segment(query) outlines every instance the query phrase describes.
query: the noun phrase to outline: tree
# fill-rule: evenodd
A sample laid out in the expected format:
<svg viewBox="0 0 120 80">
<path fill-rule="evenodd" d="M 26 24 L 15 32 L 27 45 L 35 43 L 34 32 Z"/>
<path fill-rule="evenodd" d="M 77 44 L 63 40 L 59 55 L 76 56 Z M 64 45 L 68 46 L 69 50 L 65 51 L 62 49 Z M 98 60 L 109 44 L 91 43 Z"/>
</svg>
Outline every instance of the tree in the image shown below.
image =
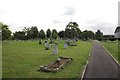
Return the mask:
<svg viewBox="0 0 120 80">
<path fill-rule="evenodd" d="M 69 28 L 65 28 L 65 37 L 67 38 L 71 38 L 71 30 Z"/>
<path fill-rule="evenodd" d="M 96 39 L 101 41 L 103 37 L 103 33 L 99 30 L 98 29 L 95 35 L 95 37 Z"/>
<path fill-rule="evenodd" d="M 41 29 L 39 33 L 39 38 L 44 39 L 45 37 L 45 33 L 43 29 Z"/>
<path fill-rule="evenodd" d="M 89 39 L 94 39 L 95 37 L 95 36 L 94 32 L 90 31 L 88 31 L 88 35 Z"/>
<path fill-rule="evenodd" d="M 35 26 L 33 26 L 32 25 L 31 30 L 32 39 L 38 38 L 38 28 Z"/>
<path fill-rule="evenodd" d="M 81 35 L 81 36 L 83 40 L 94 39 L 94 33 L 91 31 L 86 30 L 82 32 Z"/>
<path fill-rule="evenodd" d="M 80 29 L 78 27 L 80 26 L 75 22 L 69 22 L 67 26 L 66 27 L 65 31 L 67 39 L 68 38 L 72 38 L 77 37 L 80 32 Z"/>
<path fill-rule="evenodd" d="M 63 31 L 59 31 L 58 36 L 61 38 L 65 38 L 65 31 L 61 30 Z"/>
<path fill-rule="evenodd" d="M 47 29 L 46 33 L 46 37 L 49 38 L 51 37 L 51 30 L 49 29 Z"/>
<path fill-rule="evenodd" d="M 75 22 L 69 22 L 67 26 L 65 27 L 71 29 L 75 29 L 75 31 L 77 27 L 78 29 L 79 25 Z"/>
<path fill-rule="evenodd" d="M 88 40 L 88 35 L 87 30 L 86 30 L 82 32 L 81 35 L 82 39 L 84 40 Z"/>
<path fill-rule="evenodd" d="M 38 28 L 35 26 L 30 27 L 32 28 L 28 28 L 24 27 L 23 31 L 25 32 L 25 35 L 27 35 L 27 39 L 33 39 L 38 38 Z"/>
<path fill-rule="evenodd" d="M 13 33 L 14 37 L 14 39 L 21 40 L 26 40 L 26 36 L 24 31 L 20 31 Z"/>
<path fill-rule="evenodd" d="M 58 37 L 58 34 L 56 29 L 53 29 L 52 32 L 52 38 L 55 39 Z"/>
<path fill-rule="evenodd" d="M 8 25 L 2 23 L 0 24 L 2 28 L 2 40 L 5 40 L 10 39 L 11 35 L 12 32 L 9 30 Z"/>
</svg>

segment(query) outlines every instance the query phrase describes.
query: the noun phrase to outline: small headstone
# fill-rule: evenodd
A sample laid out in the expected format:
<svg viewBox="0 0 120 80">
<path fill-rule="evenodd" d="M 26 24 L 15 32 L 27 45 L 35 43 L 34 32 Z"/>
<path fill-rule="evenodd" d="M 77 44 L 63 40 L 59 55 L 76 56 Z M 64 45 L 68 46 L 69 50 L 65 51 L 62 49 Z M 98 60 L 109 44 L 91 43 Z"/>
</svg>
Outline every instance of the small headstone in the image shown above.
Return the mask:
<svg viewBox="0 0 120 80">
<path fill-rule="evenodd" d="M 42 42 L 40 38 L 39 40 L 39 44 L 42 44 Z"/>
<path fill-rule="evenodd" d="M 68 46 L 68 44 L 66 42 L 64 45 L 64 48 L 67 48 Z"/>
<path fill-rule="evenodd" d="M 70 44 L 70 39 L 67 39 L 66 42 L 69 46 Z"/>
<path fill-rule="evenodd" d="M 50 45 L 46 40 L 45 42 L 45 50 L 49 50 L 50 49 Z"/>
<path fill-rule="evenodd" d="M 58 54 L 58 44 L 56 42 L 53 46 L 53 54 L 52 52 L 53 55 Z"/>
</svg>

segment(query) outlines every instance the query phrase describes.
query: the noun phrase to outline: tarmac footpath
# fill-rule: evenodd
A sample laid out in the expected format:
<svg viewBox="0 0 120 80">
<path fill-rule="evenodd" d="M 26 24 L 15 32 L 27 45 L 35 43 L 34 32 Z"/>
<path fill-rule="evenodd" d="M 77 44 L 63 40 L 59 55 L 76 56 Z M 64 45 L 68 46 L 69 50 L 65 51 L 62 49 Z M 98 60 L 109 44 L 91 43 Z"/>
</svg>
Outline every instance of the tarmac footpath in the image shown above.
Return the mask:
<svg viewBox="0 0 120 80">
<path fill-rule="evenodd" d="M 120 69 L 119 66 L 112 58 L 108 53 L 102 46 L 99 41 L 94 41 L 93 43 L 93 47 L 91 53 L 87 67 L 85 71 L 85 73 L 83 79 L 84 80 L 89 80 L 89 79 L 93 80 L 94 77 L 94 79 L 98 78 L 96 79 L 100 78 L 98 79 L 103 78 L 107 78 L 105 79 L 109 78 L 110 80 L 114 79 L 112 80 L 116 79 L 114 80 L 118 79 L 120 80 L 118 77 L 119 76 L 118 74 Z"/>
</svg>

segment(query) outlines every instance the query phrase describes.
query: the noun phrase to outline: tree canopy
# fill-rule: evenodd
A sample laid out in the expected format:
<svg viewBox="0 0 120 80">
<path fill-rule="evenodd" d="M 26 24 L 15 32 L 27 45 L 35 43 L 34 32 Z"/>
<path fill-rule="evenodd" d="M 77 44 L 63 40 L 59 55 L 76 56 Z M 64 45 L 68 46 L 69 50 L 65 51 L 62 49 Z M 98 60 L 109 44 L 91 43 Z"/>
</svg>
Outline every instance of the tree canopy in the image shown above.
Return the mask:
<svg viewBox="0 0 120 80">
<path fill-rule="evenodd" d="M 49 38 L 51 37 L 51 30 L 49 29 L 47 29 L 46 33 L 46 37 Z"/>
<path fill-rule="evenodd" d="M 9 30 L 8 25 L 1 23 L 0 22 L 0 26 L 2 29 L 2 40 L 6 40 L 11 38 L 11 33 L 13 33 Z"/>
<path fill-rule="evenodd" d="M 39 33 L 39 38 L 44 39 L 45 37 L 45 33 L 43 29 L 41 29 Z"/>
<path fill-rule="evenodd" d="M 95 32 L 95 38 L 98 40 L 102 40 L 103 36 L 103 34 L 100 30 L 97 30 L 96 34 Z"/>
<path fill-rule="evenodd" d="M 65 30 L 65 34 L 67 38 L 73 38 L 79 36 L 81 32 L 81 31 L 78 27 L 80 26 L 75 22 L 69 22 L 66 26 Z"/>
<path fill-rule="evenodd" d="M 13 33 L 14 37 L 14 39 L 21 40 L 26 40 L 27 38 L 27 36 L 26 36 L 24 31 L 20 31 Z"/>
<path fill-rule="evenodd" d="M 27 39 L 33 39 L 38 38 L 38 28 L 35 26 L 31 26 L 33 27 L 28 27 L 27 29 L 25 26 L 23 30 L 27 36 Z"/>
<path fill-rule="evenodd" d="M 58 37 L 58 34 L 56 29 L 53 29 L 52 32 L 52 38 L 55 39 Z"/>
<path fill-rule="evenodd" d="M 83 32 L 81 31 L 77 22 L 71 22 L 73 21 L 69 22 L 66 26 L 65 31 L 61 30 L 63 31 L 56 32 L 58 31 L 55 29 L 52 30 L 52 32 L 49 28 L 48 30 L 47 28 L 46 35 L 43 29 L 41 29 L 38 33 L 38 29 L 37 26 L 33 26 L 26 28 L 28 27 L 23 27 L 25 28 L 21 31 L 17 31 L 14 33 L 13 34 L 12 39 L 11 37 L 11 33 L 12 33 L 9 29 L 8 25 L 4 24 L 1 22 L 0 23 L 0 35 L 2 35 L 2 40 L 14 39 L 21 40 L 26 40 L 33 39 L 42 38 L 40 39 L 48 38 L 46 39 L 50 38 L 55 39 L 59 36 L 61 38 L 69 38 L 73 39 L 71 38 L 76 38 L 76 37 L 83 40 L 93 39 L 102 40 L 103 36 L 103 33 L 99 30 L 98 29 L 96 33 L 95 31 L 95 35 L 93 31 L 87 30 L 83 31 Z"/>
</svg>

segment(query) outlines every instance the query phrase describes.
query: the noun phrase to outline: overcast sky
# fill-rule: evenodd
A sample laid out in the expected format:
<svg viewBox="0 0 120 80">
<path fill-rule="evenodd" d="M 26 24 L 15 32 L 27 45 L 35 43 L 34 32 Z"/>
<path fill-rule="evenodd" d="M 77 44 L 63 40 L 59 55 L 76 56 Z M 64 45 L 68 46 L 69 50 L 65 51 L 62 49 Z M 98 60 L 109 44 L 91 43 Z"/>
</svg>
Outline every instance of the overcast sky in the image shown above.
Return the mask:
<svg viewBox="0 0 120 80">
<path fill-rule="evenodd" d="M 91 30 L 95 32 L 95 31 L 99 29 L 105 34 L 114 34 L 114 31 L 118 24 L 118 1 L 120 0 L 0 0 L 0 22 L 2 22 L 9 25 L 10 30 L 14 31 L 13 32 L 21 30 L 25 27 L 37 26 L 39 30 L 44 28 L 45 32 L 49 27 L 52 31 L 52 29 L 57 29 L 57 31 L 64 30 L 69 21 L 74 21 L 78 23 L 79 25 L 79 27 L 82 31 L 88 29 L 86 30 Z"/>
</svg>

